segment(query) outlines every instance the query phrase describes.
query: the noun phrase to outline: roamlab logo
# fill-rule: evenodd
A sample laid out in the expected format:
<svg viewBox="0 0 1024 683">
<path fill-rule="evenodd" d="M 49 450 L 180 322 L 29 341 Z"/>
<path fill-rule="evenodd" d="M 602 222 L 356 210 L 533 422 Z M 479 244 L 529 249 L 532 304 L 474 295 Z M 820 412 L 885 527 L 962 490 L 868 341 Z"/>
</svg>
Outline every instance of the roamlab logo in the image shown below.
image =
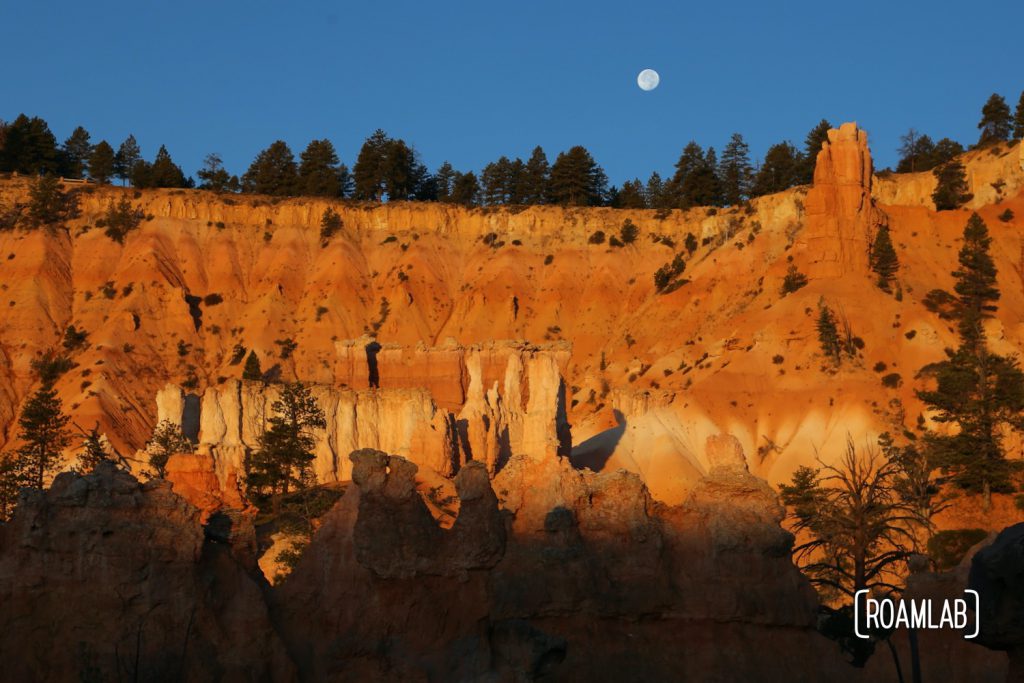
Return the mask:
<svg viewBox="0 0 1024 683">
<path fill-rule="evenodd" d="M 854 628 L 857 638 L 868 639 L 870 630 L 891 630 L 899 627 L 931 630 L 948 629 L 967 630 L 971 621 L 969 606 L 973 612 L 973 632 L 964 635 L 965 639 L 974 639 L 980 632 L 980 597 L 977 591 L 970 589 L 964 591 L 965 596 L 972 596 L 974 599 L 963 598 L 936 600 L 929 599 L 909 600 L 896 600 L 892 598 L 868 598 L 869 589 L 863 589 L 856 592 L 854 598 Z"/>
</svg>

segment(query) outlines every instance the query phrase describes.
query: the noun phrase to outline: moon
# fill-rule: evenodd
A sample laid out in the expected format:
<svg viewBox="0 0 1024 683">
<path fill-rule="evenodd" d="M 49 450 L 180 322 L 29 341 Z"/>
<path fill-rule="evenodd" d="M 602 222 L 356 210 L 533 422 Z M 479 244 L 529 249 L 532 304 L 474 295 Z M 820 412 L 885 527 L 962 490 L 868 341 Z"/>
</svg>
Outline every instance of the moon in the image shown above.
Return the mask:
<svg viewBox="0 0 1024 683">
<path fill-rule="evenodd" d="M 659 85 L 660 79 L 659 75 L 654 69 L 644 69 L 639 74 L 637 78 L 637 83 L 640 88 L 645 91 L 650 91 L 654 89 Z"/>
</svg>

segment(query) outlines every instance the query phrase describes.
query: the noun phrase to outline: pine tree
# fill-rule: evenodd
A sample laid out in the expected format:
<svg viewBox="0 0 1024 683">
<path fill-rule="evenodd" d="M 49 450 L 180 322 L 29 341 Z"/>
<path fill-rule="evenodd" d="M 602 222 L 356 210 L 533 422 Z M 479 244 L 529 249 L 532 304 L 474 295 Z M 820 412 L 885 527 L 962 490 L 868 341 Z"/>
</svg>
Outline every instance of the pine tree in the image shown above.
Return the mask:
<svg viewBox="0 0 1024 683">
<path fill-rule="evenodd" d="M 189 187 L 190 183 L 179 166 L 175 164 L 165 146 L 161 145 L 152 163 L 149 167 L 145 186 L 157 188 L 180 188 Z"/>
<path fill-rule="evenodd" d="M 479 184 L 476 176 L 473 172 L 461 173 L 457 172 L 454 179 L 452 192 L 450 202 L 466 206 L 475 206 L 479 192 Z"/>
<path fill-rule="evenodd" d="M 231 184 L 231 177 L 224 167 L 220 155 L 216 153 L 210 153 L 205 157 L 203 167 L 196 174 L 200 181 L 199 189 L 210 190 L 216 192 L 222 192 L 229 188 Z"/>
<path fill-rule="evenodd" d="M 27 212 L 29 223 L 35 226 L 50 225 L 58 223 L 68 216 L 68 196 L 62 191 L 60 181 L 56 176 L 45 174 L 33 180 L 29 190 L 29 201 Z"/>
<path fill-rule="evenodd" d="M 133 135 L 129 135 L 120 145 L 115 157 L 115 175 L 121 179 L 123 184 L 133 178 L 133 174 L 136 166 L 141 160 L 141 151 L 137 142 Z"/>
<path fill-rule="evenodd" d="M 989 351 L 982 323 L 996 308 L 999 292 L 996 283 L 996 268 L 989 252 L 990 240 L 986 225 L 977 214 L 973 214 L 964 229 L 964 242 L 959 254 L 959 267 L 953 274 L 956 280 L 958 331 L 962 342 L 956 352 L 948 352 L 948 360 L 925 367 L 921 373 L 935 378 L 935 389 L 917 392 L 920 399 L 938 413 L 932 419 L 938 422 L 955 424 L 957 428 L 953 434 L 927 433 L 925 441 L 931 460 L 961 488 L 983 494 L 986 509 L 991 505 L 991 492 L 1008 492 L 1013 490 L 1011 475 L 1014 468 L 1006 459 L 1001 445 L 1005 427 L 1024 428 L 1024 375 L 1014 358 L 1001 356 Z"/>
<path fill-rule="evenodd" d="M 977 127 L 981 132 L 978 143 L 979 147 L 993 143 L 1007 140 L 1011 134 L 1012 122 L 1010 109 L 1003 96 L 996 94 L 992 94 L 982 109 L 982 117 Z"/>
<path fill-rule="evenodd" d="M 667 189 L 659 173 L 655 171 L 649 177 L 645 187 L 645 196 L 647 207 L 655 209 L 664 209 L 671 208 L 671 198 Z"/>
<path fill-rule="evenodd" d="M 437 201 L 446 203 L 451 201 L 454 180 L 457 175 L 451 164 L 447 161 L 444 161 L 434 175 L 435 186 Z"/>
<path fill-rule="evenodd" d="M 433 176 L 422 162 L 417 152 L 413 148 L 412 153 L 413 159 L 410 173 L 411 181 L 411 193 L 409 198 L 416 201 L 436 201 L 437 195 L 435 180 Z"/>
<path fill-rule="evenodd" d="M 417 161 L 415 151 L 399 138 L 389 142 L 384 151 L 384 155 L 379 167 L 383 189 L 389 201 L 402 201 L 414 198 L 426 172 L 420 170 L 420 165 Z"/>
<path fill-rule="evenodd" d="M 783 142 L 772 146 L 767 151 L 763 162 L 754 177 L 750 196 L 761 196 L 783 191 L 799 183 L 801 171 L 801 159 L 794 146 L 787 142 Z"/>
<path fill-rule="evenodd" d="M 114 151 L 110 145 L 105 140 L 101 140 L 93 149 L 88 159 L 88 170 L 90 178 L 101 184 L 107 184 L 112 176 L 115 174 L 116 166 L 116 156 Z"/>
<path fill-rule="evenodd" d="M 973 198 L 973 194 L 968 191 L 965 169 L 959 161 L 954 160 L 933 169 L 933 173 L 937 180 L 937 185 L 932 197 L 938 211 L 951 210 L 958 208 Z"/>
<path fill-rule="evenodd" d="M 928 164 L 934 154 L 934 143 L 928 135 L 922 135 L 912 128 L 900 137 L 901 145 L 898 150 L 901 156 L 896 169 L 897 173 L 915 172 L 929 170 L 932 166 Z"/>
<path fill-rule="evenodd" d="M 254 350 L 249 352 L 244 365 L 242 379 L 254 381 L 262 381 L 263 375 L 259 359 Z"/>
<path fill-rule="evenodd" d="M 150 439 L 147 443 L 145 449 L 149 458 L 149 463 L 153 468 L 158 478 L 164 478 L 166 474 L 166 465 L 171 455 L 182 453 L 193 453 L 193 446 L 191 442 L 184 434 L 180 425 L 174 423 L 169 420 L 163 420 L 155 428 Z"/>
<path fill-rule="evenodd" d="M 266 149 L 260 152 L 242 177 L 242 184 L 245 192 L 278 196 L 291 196 L 295 194 L 298 179 L 297 168 L 292 151 L 284 141 L 277 140 Z"/>
<path fill-rule="evenodd" d="M 705 163 L 705 154 L 703 148 L 695 141 L 691 140 L 684 148 L 675 165 L 675 173 L 664 188 L 664 194 L 667 195 L 666 199 L 670 206 L 681 208 L 689 208 L 692 204 L 687 197 L 684 197 L 683 186 L 689 181 L 690 177 L 698 173 Z"/>
<path fill-rule="evenodd" d="M 576 145 L 565 152 L 559 154 L 551 168 L 549 180 L 549 194 L 551 202 L 567 206 L 597 206 L 602 204 L 607 187 L 607 179 L 603 171 L 585 147 Z"/>
<path fill-rule="evenodd" d="M 703 161 L 696 170 L 687 177 L 680 189 L 680 193 L 683 198 L 683 207 L 702 206 L 720 206 L 722 202 L 722 187 L 718 175 L 718 165 L 716 153 L 714 147 L 709 147 Z"/>
<path fill-rule="evenodd" d="M 364 141 L 353 168 L 354 190 L 355 198 L 364 200 L 381 201 L 385 192 L 383 166 L 391 140 L 383 130 L 378 129 Z"/>
<path fill-rule="evenodd" d="M 1022 92 L 1017 104 L 1013 121 L 1014 126 L 1013 135 L 1013 139 L 1024 139 L 1024 92 Z"/>
<path fill-rule="evenodd" d="M 309 390 L 299 381 L 284 386 L 278 401 L 274 401 L 271 407 L 272 415 L 269 420 L 269 428 L 260 436 L 257 450 L 247 456 L 244 463 L 247 487 L 251 493 L 260 496 L 268 492 L 272 495 L 279 493 L 286 495 L 293 484 L 303 488 L 312 478 L 311 465 L 314 458 L 313 449 L 315 442 L 312 430 L 325 428 L 326 424 L 323 410 L 319 407 Z"/>
<path fill-rule="evenodd" d="M 965 150 L 961 144 L 949 138 L 941 138 L 935 145 L 928 163 L 931 168 L 944 164 L 963 154 Z"/>
<path fill-rule="evenodd" d="M 799 184 L 812 184 L 818 154 L 822 149 L 823 145 L 828 139 L 828 133 L 832 126 L 827 120 L 823 119 L 806 135 L 804 151 L 801 157 L 801 173 L 799 179 Z"/>
<path fill-rule="evenodd" d="M 958 296 L 959 330 L 962 341 L 972 350 L 976 350 L 984 341 L 983 320 L 998 308 L 995 303 L 1000 297 L 996 282 L 997 270 L 989 251 L 991 240 L 985 223 L 977 213 L 973 213 L 966 224 L 963 236 L 963 244 L 958 256 L 959 268 L 951 274 L 956 278 L 955 291 Z"/>
<path fill-rule="evenodd" d="M 824 301 L 819 301 L 819 313 L 816 323 L 816 329 L 820 346 L 823 354 L 837 366 L 841 363 L 842 352 L 843 348 L 839 337 L 838 328 L 834 314 Z"/>
<path fill-rule="evenodd" d="M 879 276 L 878 285 L 883 291 L 890 292 L 890 281 L 898 270 L 899 266 L 898 258 L 892 243 L 888 225 L 882 225 L 878 230 L 871 247 L 869 262 L 871 270 Z"/>
<path fill-rule="evenodd" d="M 722 158 L 719 165 L 719 175 L 722 188 L 722 199 L 725 204 L 731 206 L 736 206 L 749 197 L 752 180 L 752 167 L 749 156 L 749 148 L 740 133 L 734 133 L 723 151 Z"/>
<path fill-rule="evenodd" d="M 44 120 L 38 117 L 30 118 L 22 114 L 5 127 L 4 145 L 0 152 L 0 172 L 15 172 L 23 174 L 58 174 L 60 170 L 60 158 L 55 137 Z"/>
<path fill-rule="evenodd" d="M 548 195 L 548 186 L 550 175 L 550 167 L 545 153 L 542 147 L 536 146 L 533 150 L 523 169 L 520 190 L 520 198 L 522 203 L 530 205 L 542 204 L 546 202 Z"/>
<path fill-rule="evenodd" d="M 43 489 L 47 478 L 59 468 L 61 454 L 70 445 L 71 439 L 66 427 L 70 418 L 63 413 L 62 402 L 51 384 L 44 383 L 25 404 L 19 419 L 20 432 L 19 437 L 23 444 L 17 452 L 18 465 L 23 477 L 24 485 L 39 489 Z"/>
<path fill-rule="evenodd" d="M 631 181 L 624 182 L 622 187 L 618 194 L 615 206 L 619 208 L 636 209 L 642 209 L 647 207 L 644 186 L 637 177 Z"/>
<path fill-rule="evenodd" d="M 92 152 L 92 147 L 89 133 L 79 125 L 64 142 L 62 148 L 62 174 L 66 177 L 78 179 L 83 178 L 86 165 Z"/>
<path fill-rule="evenodd" d="M 523 198 L 521 188 L 525 171 L 523 163 L 519 158 L 513 161 L 502 155 L 498 160 L 485 166 L 481 175 L 482 203 L 490 205 L 506 204 L 519 204 Z"/>
<path fill-rule="evenodd" d="M 327 139 L 312 140 L 300 156 L 300 162 L 298 170 L 298 194 L 306 196 L 329 197 L 343 197 L 342 184 L 342 179 L 340 175 L 340 163 L 333 144 Z"/>
<path fill-rule="evenodd" d="M 82 451 L 79 455 L 79 463 L 76 471 L 82 474 L 92 473 L 99 464 L 106 462 L 115 462 L 115 456 L 107 451 L 108 444 L 100 433 L 98 423 L 88 432 L 82 434 L 83 439 L 81 443 Z M 123 461 L 118 466 L 125 467 Z"/>
</svg>

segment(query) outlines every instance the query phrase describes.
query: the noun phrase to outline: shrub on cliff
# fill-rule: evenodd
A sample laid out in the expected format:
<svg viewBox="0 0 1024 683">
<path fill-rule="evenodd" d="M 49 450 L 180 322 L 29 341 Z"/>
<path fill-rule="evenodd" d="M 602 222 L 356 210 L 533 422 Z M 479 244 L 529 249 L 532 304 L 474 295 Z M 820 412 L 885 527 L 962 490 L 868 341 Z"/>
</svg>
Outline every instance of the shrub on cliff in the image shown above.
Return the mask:
<svg viewBox="0 0 1024 683">
<path fill-rule="evenodd" d="M 329 206 L 324 212 L 321 219 L 321 227 L 320 234 L 321 246 L 326 246 L 330 240 L 343 226 L 343 221 L 339 214 L 331 208 Z"/>
<path fill-rule="evenodd" d="M 680 275 L 684 272 L 686 264 L 682 254 L 676 254 L 671 262 L 664 265 L 657 270 L 654 275 L 654 282 L 657 293 L 666 294 L 676 290 L 681 286 L 686 283 L 686 280 L 681 280 Z"/>
<path fill-rule="evenodd" d="M 115 204 L 112 199 L 109 203 L 102 219 L 102 225 L 105 235 L 119 244 L 123 243 L 126 236 L 129 232 L 138 228 L 144 216 L 143 210 L 132 205 L 126 195 L 122 195 L 121 199 Z M 101 225 L 99 220 L 96 225 Z"/>
<path fill-rule="evenodd" d="M 637 238 L 639 234 L 639 229 L 630 219 L 626 219 L 623 223 L 620 229 L 620 239 L 623 244 L 632 244 Z"/>
<path fill-rule="evenodd" d="M 796 266 L 791 264 L 788 268 L 781 287 L 781 295 L 785 296 L 800 289 L 808 284 L 808 277 L 797 270 Z"/>
</svg>

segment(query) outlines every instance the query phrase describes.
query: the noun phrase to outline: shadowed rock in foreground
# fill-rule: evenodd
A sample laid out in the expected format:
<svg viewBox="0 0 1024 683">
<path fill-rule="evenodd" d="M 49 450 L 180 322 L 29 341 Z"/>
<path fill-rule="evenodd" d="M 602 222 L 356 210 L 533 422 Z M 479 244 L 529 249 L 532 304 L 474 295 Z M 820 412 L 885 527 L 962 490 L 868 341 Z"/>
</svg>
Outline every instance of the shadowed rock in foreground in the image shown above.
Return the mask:
<svg viewBox="0 0 1024 683">
<path fill-rule="evenodd" d="M 355 484 L 325 519 L 324 525 L 293 574 L 275 592 L 275 613 L 304 678 L 311 680 L 787 680 L 794 671 L 816 671 L 835 680 L 856 680 L 857 672 L 844 663 L 835 645 L 814 632 L 817 599 L 788 557 L 793 538 L 779 527 L 783 511 L 770 488 L 727 455 L 738 450 L 729 438 L 714 446 L 717 464 L 683 507 L 671 508 L 653 502 L 639 478 L 624 471 L 598 474 L 573 469 L 566 459 L 514 457 L 493 481 L 493 493 L 482 464 L 464 468 L 456 481 L 462 501 L 459 518 L 449 531 L 439 529 L 412 488 L 415 464 L 371 450 L 352 453 Z"/>
<path fill-rule="evenodd" d="M 514 456 L 492 482 L 483 463 L 472 461 L 461 468 L 454 482 L 460 501 L 458 518 L 447 530 L 434 521 L 415 485 L 416 464 L 372 449 L 352 452 L 353 485 L 329 513 L 291 576 L 271 590 L 255 569 L 246 529 L 211 529 L 214 523 L 248 525 L 248 515 L 212 515 L 204 530 L 200 511 L 160 482 L 142 483 L 108 465 L 89 475 L 62 474 L 49 491 L 25 496 L 12 521 L 0 526 L 0 644 L 4 680 L 461 681 L 692 680 L 696 681 L 895 680 L 891 661 L 877 653 L 865 672 L 848 666 L 835 643 L 816 633 L 817 599 L 790 559 L 793 537 L 779 526 L 784 512 L 770 486 L 748 473 L 742 451 L 733 437 L 717 435 L 707 442 L 708 471 L 682 506 L 670 507 L 654 501 L 637 475 L 621 471 L 597 474 L 572 468 L 567 458 Z M 994 647 L 1015 647 L 1018 625 L 1011 616 L 1002 628 L 985 632 Z M 1005 670 L 1001 661 L 978 655 L 974 680 L 991 680 Z M 1000 581 L 1006 561 L 987 562 L 994 550 L 975 559 Z M 929 645 L 925 671 L 941 671 L 945 655 Z M 941 648 L 943 652 L 985 651 L 960 641 Z"/>
<path fill-rule="evenodd" d="M 70 472 L 57 476 L 50 490 L 24 495 L 13 519 L 0 526 L 0 679 L 11 681 L 116 681 L 293 680 L 294 667 L 272 627 L 259 583 L 235 557 L 230 546 L 205 539 L 199 511 L 172 492 L 165 482 L 142 483 L 111 465 L 102 465 L 85 477 Z"/>
</svg>

